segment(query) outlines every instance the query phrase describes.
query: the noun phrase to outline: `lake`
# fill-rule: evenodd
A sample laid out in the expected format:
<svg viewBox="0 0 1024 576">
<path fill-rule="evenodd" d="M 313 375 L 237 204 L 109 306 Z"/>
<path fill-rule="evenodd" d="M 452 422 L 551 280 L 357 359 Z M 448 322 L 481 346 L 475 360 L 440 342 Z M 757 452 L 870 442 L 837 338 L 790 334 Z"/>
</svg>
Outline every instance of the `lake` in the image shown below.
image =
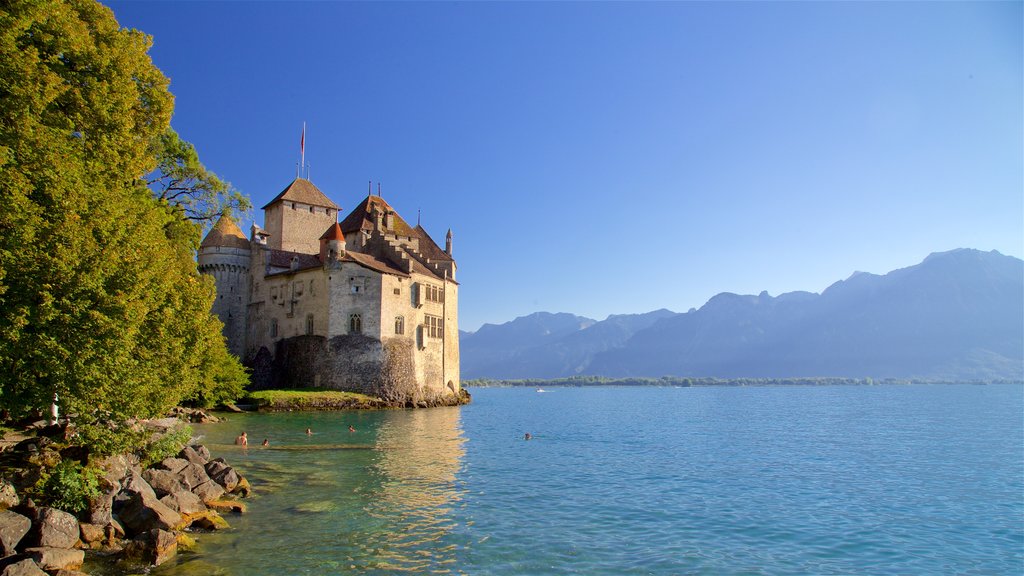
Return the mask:
<svg viewBox="0 0 1024 576">
<path fill-rule="evenodd" d="M 397 572 L 482 575 L 557 574 L 1019 574 L 1024 572 L 1024 388 L 1015 386 L 934 385 L 930 386 L 634 388 L 474 389 L 471 406 L 409 411 L 257 414 L 231 415 L 225 423 L 195 427 L 211 450 L 239 469 L 256 487 L 246 516 L 228 516 L 232 531 L 199 535 L 199 549 L 152 571 L 154 575 L 392 574 Z M 253 444 L 245 451 L 230 444 L 243 429 Z"/>
</svg>

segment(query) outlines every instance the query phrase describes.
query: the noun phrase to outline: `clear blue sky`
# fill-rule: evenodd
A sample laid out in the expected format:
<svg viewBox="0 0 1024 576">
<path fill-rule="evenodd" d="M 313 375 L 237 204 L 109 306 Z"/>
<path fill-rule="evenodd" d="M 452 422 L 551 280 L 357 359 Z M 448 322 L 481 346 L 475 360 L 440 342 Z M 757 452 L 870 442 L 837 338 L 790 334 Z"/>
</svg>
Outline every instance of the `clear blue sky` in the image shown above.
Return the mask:
<svg viewBox="0 0 1024 576">
<path fill-rule="evenodd" d="M 1024 136 L 1022 2 L 858 3 L 292 3 L 116 2 L 111 5 L 120 23 L 154 35 L 153 60 L 170 78 L 177 103 L 173 126 L 197 147 L 205 164 L 263 206 L 294 177 L 302 122 L 307 122 L 306 154 L 313 182 L 347 211 L 365 197 L 368 180 L 382 182 L 384 197 L 411 223 L 421 207 L 423 224 L 439 243 L 451 226 L 459 268 L 461 328 L 471 330 L 540 310 L 569 312 L 601 319 L 609 314 L 698 307 L 716 293 L 819 291 L 856 270 L 879 273 L 917 263 L 931 252 L 967 247 L 1021 256 L 1024 251 Z"/>
</svg>

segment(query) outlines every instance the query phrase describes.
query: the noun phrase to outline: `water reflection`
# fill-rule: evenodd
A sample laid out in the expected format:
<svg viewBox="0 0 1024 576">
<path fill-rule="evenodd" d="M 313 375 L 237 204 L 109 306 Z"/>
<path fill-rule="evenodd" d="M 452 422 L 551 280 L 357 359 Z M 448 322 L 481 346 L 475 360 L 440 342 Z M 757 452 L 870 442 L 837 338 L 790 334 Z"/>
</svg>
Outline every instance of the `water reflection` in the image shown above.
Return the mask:
<svg viewBox="0 0 1024 576">
<path fill-rule="evenodd" d="M 456 545 L 446 538 L 457 525 L 451 514 L 452 507 L 462 496 L 455 480 L 464 455 L 464 439 L 460 425 L 460 408 L 438 408 L 437 409 L 387 413 L 377 429 L 376 441 L 377 457 L 372 473 L 376 480 L 376 493 L 366 501 L 364 511 L 368 517 L 387 525 L 391 529 L 375 533 L 376 568 L 395 571 L 446 571 L 445 567 L 455 562 Z"/>
</svg>

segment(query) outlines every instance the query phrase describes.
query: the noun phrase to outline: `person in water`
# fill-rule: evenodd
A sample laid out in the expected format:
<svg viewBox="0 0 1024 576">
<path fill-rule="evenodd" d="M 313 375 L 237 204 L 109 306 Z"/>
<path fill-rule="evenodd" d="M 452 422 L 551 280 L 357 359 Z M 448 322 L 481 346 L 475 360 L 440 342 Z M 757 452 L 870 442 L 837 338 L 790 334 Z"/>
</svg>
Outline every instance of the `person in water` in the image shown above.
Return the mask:
<svg viewBox="0 0 1024 576">
<path fill-rule="evenodd" d="M 524 440 L 530 440 L 532 439 L 532 435 L 529 433 L 525 433 L 524 438 Z"/>
<path fill-rule="evenodd" d="M 356 431 L 356 429 L 351 425 L 349 425 L 348 428 L 349 432 L 351 433 Z"/>
<path fill-rule="evenodd" d="M 247 446 L 248 443 L 247 434 L 244 430 L 235 440 L 235 445 Z"/>
<path fill-rule="evenodd" d="M 262 446 L 266 447 L 269 446 L 269 439 L 267 439 L 265 438 L 262 443 Z"/>
<path fill-rule="evenodd" d="M 311 428 L 307 428 L 305 432 L 307 436 L 308 435 L 312 435 L 314 433 L 311 430 Z"/>
</svg>

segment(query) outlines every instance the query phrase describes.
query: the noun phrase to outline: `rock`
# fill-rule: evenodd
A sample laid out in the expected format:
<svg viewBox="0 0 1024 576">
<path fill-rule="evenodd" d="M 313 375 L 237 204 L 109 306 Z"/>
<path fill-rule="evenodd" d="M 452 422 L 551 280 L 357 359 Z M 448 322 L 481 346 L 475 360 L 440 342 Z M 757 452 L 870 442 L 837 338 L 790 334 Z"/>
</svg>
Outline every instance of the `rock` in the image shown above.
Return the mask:
<svg viewBox="0 0 1024 576">
<path fill-rule="evenodd" d="M 181 458 L 166 458 L 158 464 L 161 468 L 173 472 L 178 472 L 184 468 L 189 464 L 189 461 Z"/>
<path fill-rule="evenodd" d="M 135 537 L 125 548 L 123 552 L 124 558 L 131 561 L 140 561 L 154 566 L 158 566 L 174 556 L 177 551 L 177 539 L 173 533 L 164 530 L 154 529 Z"/>
<path fill-rule="evenodd" d="M 31 528 L 32 523 L 30 519 L 20 514 L 7 510 L 2 510 L 0 513 L 0 552 L 2 552 L 2 556 L 9 556 L 15 554 L 15 548 L 21 541 Z"/>
<path fill-rule="evenodd" d="M 63 569 L 57 571 L 53 576 L 90 576 L 84 572 L 76 570 L 69 570 Z"/>
<path fill-rule="evenodd" d="M 208 530 L 218 530 L 230 528 L 230 525 L 216 512 L 212 510 L 206 510 L 193 514 L 184 515 L 183 525 Z"/>
<path fill-rule="evenodd" d="M 16 452 L 37 453 L 47 446 L 53 443 L 53 440 L 44 436 L 28 438 L 17 443 L 12 450 Z"/>
<path fill-rule="evenodd" d="M 182 522 L 182 516 L 156 499 L 155 495 L 143 492 L 136 492 L 128 502 L 118 513 L 118 518 L 124 526 L 128 534 L 142 534 L 155 528 L 165 530 L 175 530 Z"/>
<path fill-rule="evenodd" d="M 142 475 L 132 472 L 123 483 L 122 488 L 122 492 L 130 495 L 133 494 L 143 494 L 155 500 L 156 496 L 155 492 Z"/>
<path fill-rule="evenodd" d="M 139 465 L 140 461 L 137 455 L 132 454 L 128 455 L 118 455 L 105 458 L 99 461 L 98 465 L 104 472 L 104 480 L 107 486 L 111 487 L 120 485 L 123 479 L 133 472 L 141 472 Z"/>
<path fill-rule="evenodd" d="M 193 549 L 197 545 L 196 540 L 187 534 L 183 532 L 178 532 L 176 536 L 178 548 L 179 551 L 188 551 Z"/>
<path fill-rule="evenodd" d="M 95 524 L 85 523 L 79 523 L 80 533 L 80 539 L 85 543 L 91 545 L 100 545 L 105 538 L 104 526 Z"/>
<path fill-rule="evenodd" d="M 225 491 L 222 486 L 211 480 L 210 480 L 192 488 L 192 492 L 202 500 L 204 504 L 208 502 L 220 499 L 225 493 Z"/>
<path fill-rule="evenodd" d="M 145 429 L 161 433 L 165 433 L 176 429 L 182 425 L 182 421 L 175 417 L 147 420 L 141 422 Z"/>
<path fill-rule="evenodd" d="M 112 546 L 115 540 L 118 540 L 125 537 L 126 533 L 124 527 L 118 519 L 113 518 L 110 523 L 104 526 L 104 532 L 106 536 L 108 546 Z"/>
<path fill-rule="evenodd" d="M 5 509 L 17 506 L 20 502 L 16 489 L 10 482 L 5 479 L 0 479 L 0 509 Z"/>
<path fill-rule="evenodd" d="M 49 576 L 31 559 L 24 559 L 7 566 L 0 572 L 0 576 Z"/>
<path fill-rule="evenodd" d="M 82 567 L 85 554 L 83 550 L 75 550 L 62 548 L 44 547 L 28 548 L 26 552 L 38 564 L 40 568 L 47 571 L 66 570 L 77 570 Z"/>
<path fill-rule="evenodd" d="M 193 444 L 192 449 L 196 451 L 196 454 L 198 454 L 207 460 L 211 458 L 210 452 L 206 447 L 201 444 Z"/>
<path fill-rule="evenodd" d="M 156 469 L 149 469 L 143 472 L 142 476 L 153 489 L 157 497 L 163 497 L 163 496 L 184 490 L 190 489 L 182 483 L 176 473 L 168 470 Z"/>
<path fill-rule="evenodd" d="M 251 494 L 252 490 L 250 483 L 243 477 L 240 477 L 239 482 L 231 493 L 236 494 L 242 497 L 247 497 Z"/>
<path fill-rule="evenodd" d="M 90 505 L 88 517 L 90 523 L 103 526 L 110 522 L 112 517 L 112 511 L 115 492 L 108 492 L 90 501 Z"/>
<path fill-rule="evenodd" d="M 239 480 L 239 475 L 223 459 L 219 458 L 218 459 L 208 462 L 205 469 L 209 477 L 220 485 L 228 492 L 233 491 L 238 484 Z"/>
<path fill-rule="evenodd" d="M 233 513 L 244 514 L 247 510 L 244 503 L 233 500 L 219 500 L 221 499 L 208 502 L 206 504 L 209 508 L 220 513 Z"/>
<path fill-rule="evenodd" d="M 160 501 L 180 514 L 189 514 L 205 510 L 206 506 L 198 496 L 187 490 L 184 490 L 163 496 Z"/>
<path fill-rule="evenodd" d="M 80 532 L 78 519 L 71 514 L 54 508 L 40 507 L 37 511 L 30 541 L 38 548 L 72 548 L 78 544 Z"/>
<path fill-rule="evenodd" d="M 179 457 L 187 460 L 192 463 L 196 464 L 204 467 L 209 458 L 204 458 L 193 446 L 187 446 L 179 453 Z"/>
</svg>

